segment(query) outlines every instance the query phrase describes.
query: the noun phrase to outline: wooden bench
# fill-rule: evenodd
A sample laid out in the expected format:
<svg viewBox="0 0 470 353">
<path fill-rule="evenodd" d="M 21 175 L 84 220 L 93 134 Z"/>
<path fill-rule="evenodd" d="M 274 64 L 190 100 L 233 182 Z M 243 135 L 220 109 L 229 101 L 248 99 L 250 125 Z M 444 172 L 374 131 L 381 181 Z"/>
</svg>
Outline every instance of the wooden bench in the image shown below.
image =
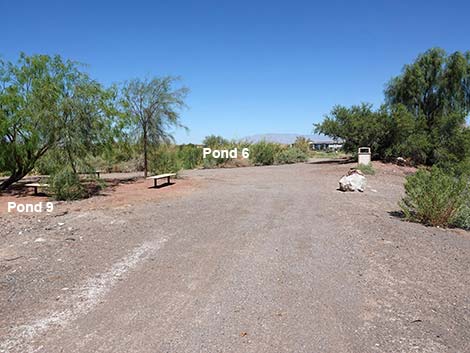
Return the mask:
<svg viewBox="0 0 470 353">
<path fill-rule="evenodd" d="M 34 189 L 34 194 L 37 195 L 38 193 L 38 187 L 45 188 L 49 187 L 49 184 L 33 183 L 29 183 L 24 185 L 27 187 L 33 187 Z"/>
<path fill-rule="evenodd" d="M 169 184 L 170 182 L 170 178 L 172 177 L 176 177 L 176 173 L 165 173 L 167 174 L 163 174 L 147 177 L 147 179 L 153 179 L 154 181 L 154 186 L 156 189 L 157 185 L 157 180 L 162 179 L 167 179 L 167 183 Z"/>
<path fill-rule="evenodd" d="M 103 173 L 103 171 L 99 170 L 95 170 L 97 171 L 84 172 L 78 173 L 81 175 L 96 175 L 99 179 L 100 177 L 100 173 Z"/>
</svg>

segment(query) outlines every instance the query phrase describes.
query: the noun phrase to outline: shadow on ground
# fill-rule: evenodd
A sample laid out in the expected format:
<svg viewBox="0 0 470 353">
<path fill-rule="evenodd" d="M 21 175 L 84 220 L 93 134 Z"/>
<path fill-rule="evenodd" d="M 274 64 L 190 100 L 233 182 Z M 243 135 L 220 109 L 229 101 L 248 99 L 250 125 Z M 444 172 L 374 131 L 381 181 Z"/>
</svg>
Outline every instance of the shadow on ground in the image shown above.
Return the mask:
<svg viewBox="0 0 470 353">
<path fill-rule="evenodd" d="M 351 159 L 347 158 L 349 159 L 325 159 L 313 160 L 306 163 L 308 164 L 334 164 L 345 164 L 356 163 L 355 159 Z"/>
</svg>

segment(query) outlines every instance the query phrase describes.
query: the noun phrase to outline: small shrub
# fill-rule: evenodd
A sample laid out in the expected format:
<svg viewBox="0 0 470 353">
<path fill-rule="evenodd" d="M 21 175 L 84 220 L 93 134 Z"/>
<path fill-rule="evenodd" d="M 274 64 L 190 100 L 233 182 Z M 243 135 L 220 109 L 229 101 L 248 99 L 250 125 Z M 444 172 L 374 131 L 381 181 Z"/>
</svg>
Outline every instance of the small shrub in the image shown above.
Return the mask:
<svg viewBox="0 0 470 353">
<path fill-rule="evenodd" d="M 168 146 L 164 145 L 159 147 L 149 162 L 150 166 L 150 170 L 153 174 L 172 173 L 176 173 L 181 170 L 181 163 L 177 155 L 177 149 L 173 146 Z"/>
<path fill-rule="evenodd" d="M 53 196 L 57 200 L 75 200 L 87 197 L 87 191 L 81 183 L 78 175 L 71 170 L 67 169 L 63 169 L 55 172 L 51 176 L 49 180 L 50 190 Z"/>
<path fill-rule="evenodd" d="M 370 163 L 366 165 L 364 164 L 358 164 L 357 168 L 356 169 L 361 171 L 363 174 L 368 175 L 374 175 L 375 173 L 375 171 L 371 163 Z"/>
<path fill-rule="evenodd" d="M 202 150 L 194 145 L 191 144 L 187 145 L 179 146 L 179 150 L 177 156 L 181 163 L 183 169 L 194 169 L 202 164 Z"/>
<path fill-rule="evenodd" d="M 308 153 L 310 152 L 310 145 L 311 141 L 307 138 L 300 136 L 298 137 L 297 137 L 295 142 L 294 143 L 293 147 L 294 147 L 302 151 L 307 154 Z"/>
<path fill-rule="evenodd" d="M 215 158 L 211 156 L 213 155 L 207 155 L 203 160 L 203 167 L 207 169 L 221 167 L 231 160 L 231 158 L 227 157 Z M 228 147 L 223 147 L 223 149 L 228 149 Z"/>
<path fill-rule="evenodd" d="M 277 164 L 290 164 L 295 163 L 304 162 L 308 160 L 308 155 L 303 151 L 296 147 L 290 147 L 292 148 L 288 148 L 281 151 L 275 156 L 275 160 Z"/>
<path fill-rule="evenodd" d="M 463 229 L 470 230 L 470 195 L 468 195 L 465 203 L 459 210 L 452 225 Z"/>
<path fill-rule="evenodd" d="M 129 160 L 119 162 L 113 165 L 109 171 L 110 172 L 132 172 L 143 171 L 144 169 L 144 161 L 142 156 L 138 156 L 140 157 L 134 157 Z"/>
<path fill-rule="evenodd" d="M 262 141 L 255 144 L 251 145 L 250 150 L 250 158 L 254 165 L 271 165 L 275 163 L 275 159 L 277 154 L 281 151 L 280 145 L 263 141 Z"/>
<path fill-rule="evenodd" d="M 430 170 L 426 170 L 422 169 L 413 175 L 407 177 L 405 185 L 405 189 L 406 195 L 399 204 L 402 209 L 406 218 L 409 220 L 415 221 L 434 226 L 442 226 L 457 225 L 459 222 L 464 225 L 468 222 L 468 212 L 466 207 L 469 203 L 468 181 L 464 177 L 459 178 L 445 172 L 441 168 L 434 167 Z"/>
</svg>

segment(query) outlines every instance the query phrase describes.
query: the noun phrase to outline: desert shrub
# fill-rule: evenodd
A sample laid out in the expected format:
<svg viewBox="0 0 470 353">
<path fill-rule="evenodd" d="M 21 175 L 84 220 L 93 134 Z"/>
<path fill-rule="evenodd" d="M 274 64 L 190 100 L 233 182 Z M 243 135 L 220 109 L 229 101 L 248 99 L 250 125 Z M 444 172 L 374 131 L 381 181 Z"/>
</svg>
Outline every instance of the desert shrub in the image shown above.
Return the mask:
<svg viewBox="0 0 470 353">
<path fill-rule="evenodd" d="M 434 226 L 441 226 L 458 225 L 459 222 L 463 224 L 469 219 L 465 219 L 466 206 L 469 204 L 469 187 L 467 178 L 457 176 L 444 172 L 441 168 L 434 167 L 429 170 L 422 169 L 412 175 L 407 177 L 405 185 L 405 196 L 400 203 L 400 206 L 403 211 L 406 218 L 410 220 L 415 221 Z"/>
<path fill-rule="evenodd" d="M 187 144 L 189 145 L 184 145 L 179 147 L 178 155 L 177 156 L 181 163 L 182 169 L 193 169 L 201 165 L 202 165 L 202 149 L 192 144 Z"/>
<path fill-rule="evenodd" d="M 203 143 L 204 146 L 212 148 L 217 148 L 229 144 L 229 141 L 221 136 L 217 135 L 209 135 L 204 138 Z"/>
<path fill-rule="evenodd" d="M 53 196 L 57 200 L 74 200 L 83 198 L 87 196 L 87 193 L 85 188 L 81 183 L 78 175 L 71 170 L 67 168 L 54 172 L 51 176 L 49 180 L 49 189 Z"/>
<path fill-rule="evenodd" d="M 310 143 L 311 141 L 307 138 L 300 136 L 298 137 L 297 137 L 295 142 L 294 143 L 293 147 L 294 147 L 302 151 L 306 154 L 310 152 Z"/>
<path fill-rule="evenodd" d="M 277 155 L 281 150 L 281 146 L 277 144 L 262 141 L 255 144 L 252 144 L 250 148 L 250 158 L 254 165 L 270 165 L 274 164 Z"/>
<path fill-rule="evenodd" d="M 112 164 L 109 170 L 109 172 L 120 172 L 124 173 L 142 171 L 144 170 L 144 161 L 143 156 L 137 156 L 139 157 L 134 157 L 128 160 L 119 162 Z"/>
<path fill-rule="evenodd" d="M 219 158 L 215 158 L 210 155 L 207 155 L 203 160 L 203 167 L 208 169 L 213 168 L 220 167 L 231 161 L 231 158 L 227 158 L 223 157 Z"/>
<path fill-rule="evenodd" d="M 367 164 L 358 164 L 357 168 L 356 169 L 360 170 L 363 174 L 368 175 L 374 175 L 375 173 L 375 171 L 371 163 Z"/>
<path fill-rule="evenodd" d="M 308 160 L 308 156 L 305 152 L 300 149 L 296 147 L 293 147 L 282 150 L 276 154 L 275 158 L 275 162 L 278 164 L 288 164 L 295 163 L 304 162 Z"/>
<path fill-rule="evenodd" d="M 465 202 L 462 206 L 457 213 L 457 214 L 453 223 L 454 226 L 468 230 L 470 230 L 470 195 L 467 195 L 466 201 Z"/>
<path fill-rule="evenodd" d="M 172 173 L 177 173 L 182 167 L 181 163 L 178 157 L 177 149 L 173 146 L 162 145 L 153 153 L 150 161 L 150 170 L 153 174 Z"/>
<path fill-rule="evenodd" d="M 203 160 L 203 167 L 206 168 L 212 168 L 223 167 L 227 165 L 231 160 L 232 162 L 232 158 L 228 157 L 223 157 L 215 158 L 211 156 L 213 155 L 207 155 Z M 234 148 L 238 148 L 239 154 L 241 151 L 241 149 L 237 143 L 233 142 L 229 142 L 225 139 L 225 144 L 221 145 L 213 145 L 209 147 L 213 149 L 226 150 L 230 150 Z M 202 151 L 201 154 L 202 156 Z"/>
<path fill-rule="evenodd" d="M 106 160 L 101 156 L 89 156 L 87 159 L 88 168 L 90 172 L 98 170 L 107 172 L 111 172 L 113 167 L 113 165 L 110 161 Z"/>
<path fill-rule="evenodd" d="M 203 168 L 208 169 L 210 169 L 215 168 L 221 164 L 221 162 L 217 159 L 214 158 L 210 156 L 205 156 L 207 157 L 203 159 Z"/>
</svg>

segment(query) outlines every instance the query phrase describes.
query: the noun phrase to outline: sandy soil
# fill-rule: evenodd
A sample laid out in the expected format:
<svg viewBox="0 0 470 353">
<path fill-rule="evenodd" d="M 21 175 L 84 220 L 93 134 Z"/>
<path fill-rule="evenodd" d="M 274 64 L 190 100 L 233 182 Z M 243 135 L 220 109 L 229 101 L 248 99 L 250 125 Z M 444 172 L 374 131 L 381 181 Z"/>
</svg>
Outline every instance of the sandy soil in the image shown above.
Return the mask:
<svg viewBox="0 0 470 353">
<path fill-rule="evenodd" d="M 56 203 L 53 214 L 6 214 L 6 201 L 36 202 L 45 199 L 28 196 L 0 197 L 0 347 L 0 352 L 359 352 L 470 352 L 470 232 L 432 228 L 405 222 L 396 216 L 397 203 L 403 192 L 403 177 L 413 170 L 376 163 L 377 175 L 368 177 L 368 187 L 365 193 L 343 193 L 336 190 L 339 179 L 351 166 L 324 163 L 251 168 L 188 171 L 173 185 L 157 189 L 149 188 L 151 181 L 128 183 L 106 190 L 105 195 L 70 203 Z"/>
</svg>

